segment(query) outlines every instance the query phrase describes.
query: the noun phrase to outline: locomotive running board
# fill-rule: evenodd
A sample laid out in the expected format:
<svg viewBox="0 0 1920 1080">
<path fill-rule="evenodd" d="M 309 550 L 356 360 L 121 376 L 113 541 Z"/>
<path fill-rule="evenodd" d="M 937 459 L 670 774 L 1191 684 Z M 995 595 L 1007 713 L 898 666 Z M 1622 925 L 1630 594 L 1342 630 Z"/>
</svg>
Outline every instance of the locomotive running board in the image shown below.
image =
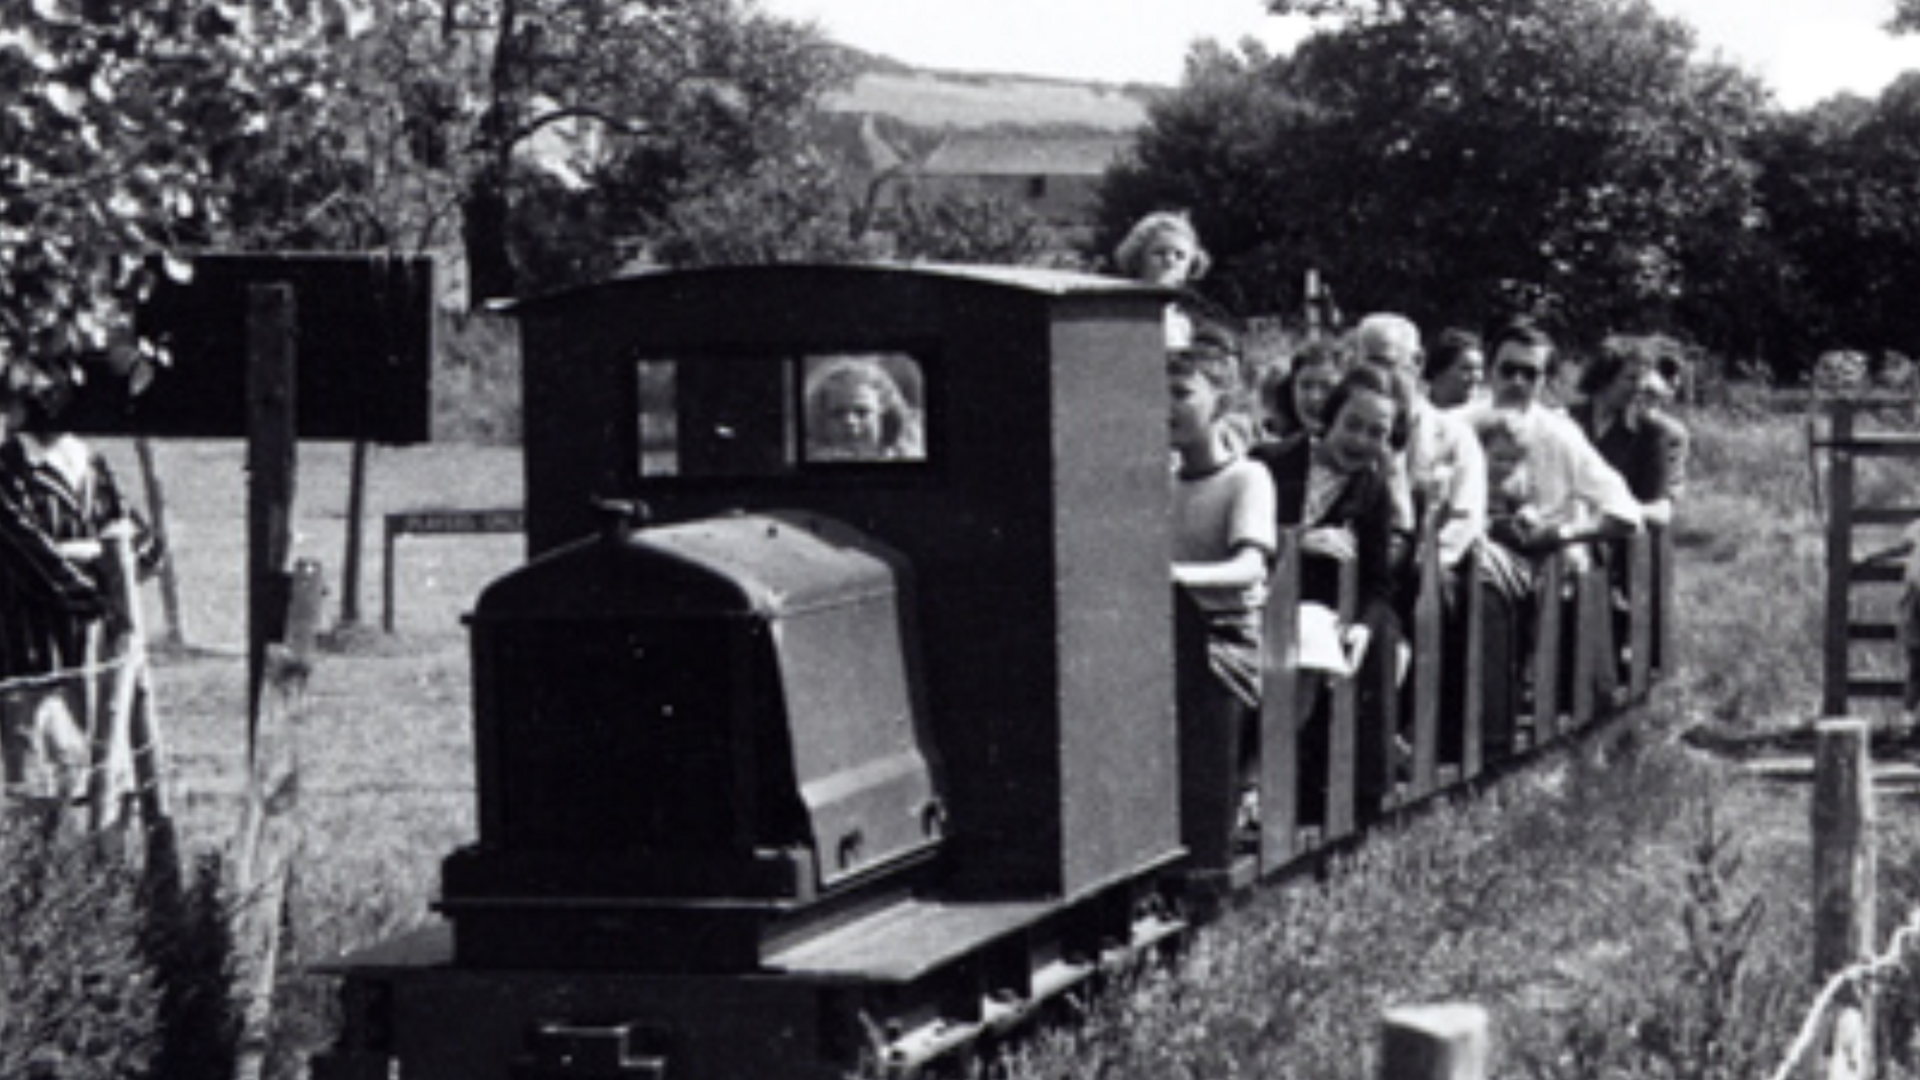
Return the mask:
<svg viewBox="0 0 1920 1080">
<path fill-rule="evenodd" d="M 961 1020 L 939 1015 L 903 1030 L 895 1026 L 876 1032 L 878 1075 L 894 1080 L 916 1077 L 931 1064 L 981 1043 L 986 1038 L 1007 1035 L 1033 1017 L 1044 1007 L 1101 975 L 1118 972 L 1158 949 L 1178 941 L 1188 927 L 1186 920 L 1153 912 L 1136 921 L 1128 942 L 1103 948 L 1097 958 L 1055 958 L 1037 966 L 1031 975 L 1030 992 L 1023 994 L 1000 989 L 980 996 L 977 1019 Z"/>
</svg>

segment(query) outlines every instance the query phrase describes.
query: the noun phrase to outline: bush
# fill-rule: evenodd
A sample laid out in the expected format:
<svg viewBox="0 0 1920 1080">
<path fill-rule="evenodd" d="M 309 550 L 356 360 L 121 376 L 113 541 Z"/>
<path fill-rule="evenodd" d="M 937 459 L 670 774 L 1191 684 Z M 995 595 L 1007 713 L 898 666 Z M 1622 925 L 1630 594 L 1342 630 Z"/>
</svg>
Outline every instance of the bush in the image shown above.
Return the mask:
<svg viewBox="0 0 1920 1080">
<path fill-rule="evenodd" d="M 521 438 L 520 377 L 520 354 L 517 328 L 511 316 L 482 312 L 468 314 L 436 310 L 437 359 L 434 366 L 432 434 L 435 441 L 503 445 L 517 444 Z"/>
<path fill-rule="evenodd" d="M 142 947 L 142 919 L 137 876 L 127 861 L 105 846 L 66 838 L 36 813 L 12 812 L 0 818 L 0 864 L 9 868 L 0 887 L 0 1076 L 28 1077 L 53 1060 L 63 1080 L 147 1075 L 161 1044 L 159 977 Z"/>
<path fill-rule="evenodd" d="M 121 832 L 83 838 L 37 814 L 16 809 L 0 815 L 0 864 L 8 868 L 0 887 L 0 1077 L 58 1076 L 62 1080 L 126 1080 L 145 1076 L 170 1080 L 212 1080 L 232 1075 L 235 1030 L 226 974 L 230 959 L 216 863 L 204 863 L 184 890 L 178 880 L 142 868 L 149 861 L 128 851 Z"/>
</svg>

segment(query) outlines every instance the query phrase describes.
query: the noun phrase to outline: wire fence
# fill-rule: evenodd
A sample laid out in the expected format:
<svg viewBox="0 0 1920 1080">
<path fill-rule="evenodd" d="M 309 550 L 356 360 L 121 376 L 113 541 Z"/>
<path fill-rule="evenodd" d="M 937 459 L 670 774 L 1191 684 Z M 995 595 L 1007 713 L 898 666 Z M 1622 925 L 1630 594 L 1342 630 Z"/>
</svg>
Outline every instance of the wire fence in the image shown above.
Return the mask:
<svg viewBox="0 0 1920 1080">
<path fill-rule="evenodd" d="M 1891 937 L 1881 953 L 1850 966 L 1834 974 L 1815 997 L 1793 1040 L 1784 1052 L 1782 1061 L 1768 1080 L 1793 1080 L 1807 1055 L 1814 1050 L 1834 1011 L 1856 1000 L 1870 1000 L 1873 980 L 1901 968 L 1910 942 L 1920 935 L 1920 909 L 1909 914 L 1904 924 Z"/>
<path fill-rule="evenodd" d="M 58 697 L 74 726 L 73 736 L 87 744 L 64 754 L 54 753 L 42 762 L 21 760 L 13 763 L 5 779 L 8 795 L 49 796 L 85 805 L 97 790 L 117 802 L 133 797 L 156 793 L 164 780 L 157 774 L 141 777 L 133 762 L 160 753 L 156 729 L 150 725 L 139 726 L 139 738 L 129 725 L 113 725 L 114 739 L 106 746 L 95 746 L 105 710 L 112 707 L 106 688 L 112 680 L 146 668 L 146 657 L 135 649 L 113 659 L 0 680 L 0 709 L 9 714 L 21 709 L 40 710 L 48 700 Z M 25 728 L 8 737 L 36 741 L 43 721 L 38 717 L 9 719 L 9 723 Z M 27 771 L 37 765 L 54 777 L 50 791 L 33 791 L 34 779 Z"/>
</svg>

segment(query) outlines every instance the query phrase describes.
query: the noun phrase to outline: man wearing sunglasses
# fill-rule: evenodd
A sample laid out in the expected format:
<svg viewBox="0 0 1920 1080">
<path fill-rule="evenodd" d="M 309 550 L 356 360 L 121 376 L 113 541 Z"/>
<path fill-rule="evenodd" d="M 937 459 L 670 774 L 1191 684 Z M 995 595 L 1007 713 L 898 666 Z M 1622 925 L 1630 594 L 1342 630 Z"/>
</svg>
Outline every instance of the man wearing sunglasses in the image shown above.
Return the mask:
<svg viewBox="0 0 1920 1080">
<path fill-rule="evenodd" d="M 1492 516 L 1479 563 L 1487 663 L 1482 685 L 1483 727 L 1487 754 L 1497 757 L 1509 744 L 1524 704 L 1514 693 L 1533 643 L 1526 633 L 1528 611 L 1536 601 L 1535 559 L 1565 547 L 1575 570 L 1592 562 L 1587 540 L 1631 534 L 1641 527 L 1640 506 L 1623 478 L 1601 456 L 1567 411 L 1542 400 L 1554 347 L 1551 337 L 1529 321 L 1517 320 L 1501 326 L 1486 342 L 1492 359 L 1491 400 L 1468 406 L 1464 413 L 1476 431 L 1508 430 L 1519 454 L 1507 464 L 1524 475 L 1524 484 L 1509 476 L 1500 483 L 1502 509 Z"/>
<path fill-rule="evenodd" d="M 1554 347 L 1551 337 L 1527 320 L 1513 320 L 1500 328 L 1489 343 L 1493 358 L 1492 401 L 1476 408 L 1506 410 L 1518 415 L 1532 484 L 1527 544 L 1530 553 L 1542 553 L 1580 541 L 1626 535 L 1638 530 L 1642 522 L 1640 505 L 1622 476 L 1601 456 L 1575 421 L 1567 414 L 1540 401 Z"/>
</svg>

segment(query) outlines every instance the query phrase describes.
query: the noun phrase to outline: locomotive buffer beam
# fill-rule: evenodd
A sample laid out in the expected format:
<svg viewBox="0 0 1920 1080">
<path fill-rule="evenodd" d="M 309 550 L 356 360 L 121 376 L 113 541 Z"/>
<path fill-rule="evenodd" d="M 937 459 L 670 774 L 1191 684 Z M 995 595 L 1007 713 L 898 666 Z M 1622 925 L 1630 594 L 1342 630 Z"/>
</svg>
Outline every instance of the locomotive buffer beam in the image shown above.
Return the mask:
<svg viewBox="0 0 1920 1080">
<path fill-rule="evenodd" d="M 530 1052 L 511 1065 L 510 1080 L 667 1080 L 669 1033 L 646 1025 L 631 1023 L 595 1026 L 550 1022 L 539 1024 L 529 1038 Z"/>
</svg>

